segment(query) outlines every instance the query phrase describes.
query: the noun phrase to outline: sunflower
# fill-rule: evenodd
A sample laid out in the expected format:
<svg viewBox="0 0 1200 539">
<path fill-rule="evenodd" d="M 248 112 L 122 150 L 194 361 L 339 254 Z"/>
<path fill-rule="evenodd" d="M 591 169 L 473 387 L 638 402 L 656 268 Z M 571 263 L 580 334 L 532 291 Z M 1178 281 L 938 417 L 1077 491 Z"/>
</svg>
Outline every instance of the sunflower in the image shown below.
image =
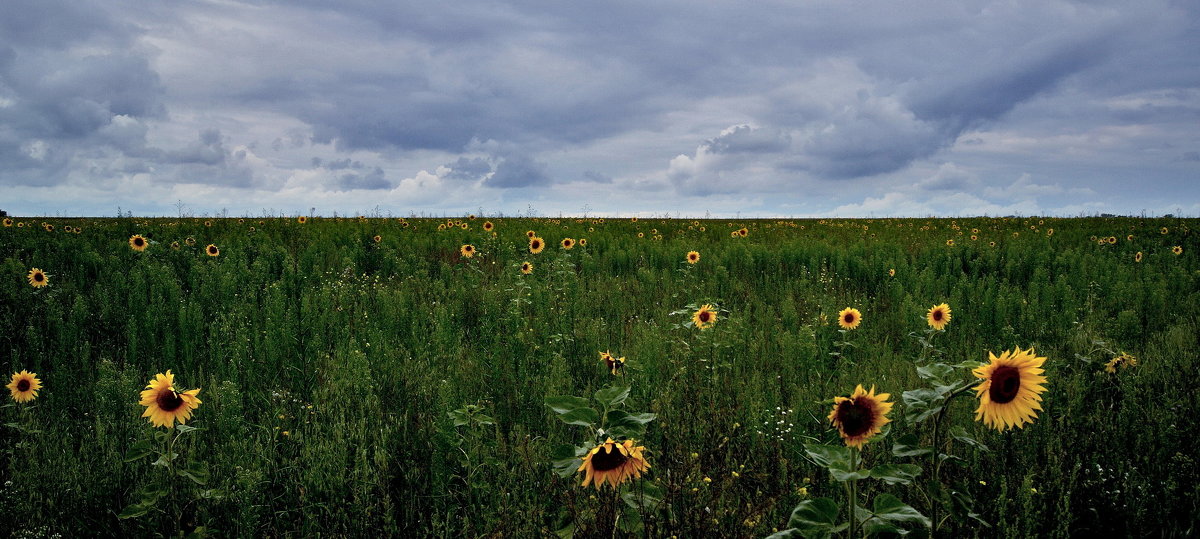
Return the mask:
<svg viewBox="0 0 1200 539">
<path fill-rule="evenodd" d="M 4 218 L 3 221 L 3 226 L 6 227 L 12 227 L 13 225 L 13 220 L 10 218 Z"/>
<path fill-rule="evenodd" d="M 44 229 L 48 232 L 53 232 L 55 228 L 54 225 L 50 224 L 44 224 Z"/>
<path fill-rule="evenodd" d="M 6 387 L 10 390 L 11 396 L 13 400 L 20 403 L 27 402 L 36 398 L 38 391 L 42 386 L 41 382 L 35 373 L 24 370 L 12 374 L 11 381 Z"/>
<path fill-rule="evenodd" d="M 946 302 L 932 307 L 927 311 L 927 322 L 929 326 L 936 330 L 943 330 L 951 320 L 951 310 Z"/>
<path fill-rule="evenodd" d="M 572 238 L 564 238 L 561 242 L 561 247 L 565 250 L 569 250 L 573 248 L 575 243 Z"/>
<path fill-rule="evenodd" d="M 459 225 L 459 228 L 463 230 L 467 230 L 471 227 L 470 226 L 469 224 L 464 222 Z"/>
<path fill-rule="evenodd" d="M 305 224 L 307 221 L 307 217 L 305 216 L 299 216 L 296 221 L 300 224 Z"/>
<path fill-rule="evenodd" d="M 696 251 L 689 251 L 686 256 L 686 259 L 689 264 L 696 264 L 700 258 L 700 254 Z"/>
<path fill-rule="evenodd" d="M 141 417 L 147 417 L 154 426 L 173 428 L 176 420 L 181 424 L 185 423 L 191 416 L 192 410 L 196 409 L 202 402 L 196 397 L 201 390 L 197 388 L 183 392 L 178 392 L 174 386 L 173 374 L 168 369 L 165 374 L 161 373 L 157 374 L 140 394 L 140 404 L 147 407 Z"/>
<path fill-rule="evenodd" d="M 1133 241 L 1134 239 L 1134 235 L 1132 234 L 1130 234 L 1126 236 L 1127 241 Z"/>
<path fill-rule="evenodd" d="M 529 249 L 532 254 L 537 254 L 543 251 L 545 247 L 545 242 L 540 238 L 535 236 L 529 239 Z"/>
<path fill-rule="evenodd" d="M 598 445 L 592 449 L 581 459 L 582 463 L 576 472 L 585 472 L 585 478 L 581 486 L 586 487 L 593 483 L 598 490 L 606 482 L 614 489 L 630 478 L 640 478 L 642 473 L 648 470 L 650 466 L 644 455 L 645 447 L 637 446 L 635 440 L 627 440 L 618 443 L 611 438 L 607 438 L 606 442 Z"/>
<path fill-rule="evenodd" d="M 383 240 L 382 239 L 381 235 L 376 235 L 372 238 L 374 242 L 375 243 L 379 243 Z"/>
<path fill-rule="evenodd" d="M 170 248 L 174 250 L 179 250 L 180 248 L 180 244 L 178 241 L 174 241 L 170 244 Z"/>
<path fill-rule="evenodd" d="M 465 244 L 460 247 L 460 253 L 462 257 L 468 258 L 472 258 L 475 253 L 475 247 L 470 244 Z"/>
<path fill-rule="evenodd" d="M 36 268 L 32 268 L 27 275 L 28 282 L 35 288 L 41 288 L 48 285 L 48 276 L 40 269 Z"/>
<path fill-rule="evenodd" d="M 1143 257 L 1143 253 L 1140 251 L 1136 252 L 1136 253 L 1134 258 L 1135 262 L 1139 263 L 1142 261 Z"/>
<path fill-rule="evenodd" d="M 999 357 L 989 352 L 990 364 L 982 365 L 973 371 L 975 376 L 983 380 L 975 389 L 981 404 L 976 411 L 976 420 L 981 420 L 987 425 L 1002 431 L 1012 427 L 1023 428 L 1025 423 L 1031 423 L 1036 416 L 1036 411 L 1041 410 L 1040 401 L 1046 380 L 1042 366 L 1046 358 L 1036 356 L 1032 348 L 1023 351 L 1018 346 L 1015 350 L 1002 353 Z"/>
<path fill-rule="evenodd" d="M 208 220 L 204 221 L 204 226 L 206 227 L 210 227 L 212 226 L 212 222 Z"/>
<path fill-rule="evenodd" d="M 483 225 L 483 230 L 489 232 L 493 230 L 494 226 L 494 224 L 490 221 L 485 221 Z"/>
<path fill-rule="evenodd" d="M 196 245 L 196 241 L 192 236 L 191 238 L 190 236 L 185 239 L 185 243 L 189 246 L 194 246 Z"/>
<path fill-rule="evenodd" d="M 147 248 L 148 244 L 147 239 L 140 235 L 133 235 L 128 241 L 130 248 L 136 251 L 141 252 Z"/>
<path fill-rule="evenodd" d="M 631 222 L 632 222 L 636 223 L 638 220 L 638 218 L 636 216 L 631 218 Z"/>
<path fill-rule="evenodd" d="M 702 330 L 706 329 L 714 325 L 717 319 L 717 313 L 710 304 L 704 304 L 693 315 L 692 319 L 696 327 Z"/>
<path fill-rule="evenodd" d="M 468 217 L 469 220 L 474 220 L 478 217 L 474 214 L 469 214 Z"/>
<path fill-rule="evenodd" d="M 740 229 L 737 232 L 740 237 L 744 238 L 748 236 L 748 229 L 744 227 Z"/>
<path fill-rule="evenodd" d="M 996 243 L 994 241 L 990 241 L 992 242 L 989 242 L 989 246 L 991 247 L 995 247 Z"/>
<path fill-rule="evenodd" d="M 1115 236 L 1111 236 L 1106 239 L 1106 240 L 1109 245 L 1114 245 L 1117 243 L 1117 239 Z"/>
<path fill-rule="evenodd" d="M 606 366 L 610 371 L 612 375 L 616 375 L 624 366 L 626 361 L 626 357 L 615 357 L 609 351 L 599 353 L 600 357 L 600 361 L 604 362 Z"/>
<path fill-rule="evenodd" d="M 897 271 L 893 268 L 894 269 L 889 269 L 889 273 L 888 271 L 890 277 L 894 277 L 896 272 Z"/>
<path fill-rule="evenodd" d="M 954 243 L 954 239 L 948 239 L 945 244 L 948 246 L 954 246 L 955 242 Z"/>
<path fill-rule="evenodd" d="M 644 238 L 644 233 L 642 232 L 638 232 L 637 237 L 640 238 Z"/>
<path fill-rule="evenodd" d="M 1106 363 L 1105 368 L 1105 372 L 1112 374 L 1116 373 L 1118 367 L 1125 369 L 1132 367 L 1136 367 L 1138 363 L 1136 357 L 1123 351 L 1119 356 L 1115 357 Z"/>
<path fill-rule="evenodd" d="M 895 403 L 887 402 L 891 395 L 887 393 L 876 394 L 874 385 L 868 393 L 860 383 L 849 397 L 835 397 L 833 408 L 828 418 L 832 425 L 837 428 L 845 444 L 849 447 L 861 447 L 873 436 L 881 432 L 881 428 L 891 421 L 886 417 Z"/>
<path fill-rule="evenodd" d="M 532 239 L 532 238 L 536 237 L 536 232 L 532 230 L 527 230 L 526 234 L 527 238 Z"/>
<path fill-rule="evenodd" d="M 1169 231 L 1167 227 L 1163 227 L 1160 229 L 1160 233 L 1164 235 L 1167 234 L 1168 234 Z"/>
<path fill-rule="evenodd" d="M 587 239 L 585 238 L 581 238 L 578 240 L 578 244 L 583 247 L 587 247 Z"/>
<path fill-rule="evenodd" d="M 1175 255 L 1179 255 L 1183 253 L 1183 251 L 1182 247 L 1177 245 L 1172 248 L 1172 253 Z"/>
<path fill-rule="evenodd" d="M 852 307 L 848 307 L 839 312 L 838 324 L 844 329 L 849 330 L 856 329 L 861 322 L 862 315 L 860 311 Z"/>
<path fill-rule="evenodd" d="M 523 262 L 520 268 L 520 272 L 525 275 L 532 274 L 534 267 L 533 263 L 527 262 Z"/>
<path fill-rule="evenodd" d="M 206 254 L 211 257 L 217 257 L 220 253 L 219 248 L 214 244 L 209 244 L 206 248 Z"/>
</svg>

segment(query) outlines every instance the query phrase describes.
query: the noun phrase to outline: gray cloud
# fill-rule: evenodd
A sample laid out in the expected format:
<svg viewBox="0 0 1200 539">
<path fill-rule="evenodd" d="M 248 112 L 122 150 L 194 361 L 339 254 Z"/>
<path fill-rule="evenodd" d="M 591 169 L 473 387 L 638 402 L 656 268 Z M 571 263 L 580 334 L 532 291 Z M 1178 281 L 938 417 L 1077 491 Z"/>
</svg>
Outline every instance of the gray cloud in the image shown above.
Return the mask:
<svg viewBox="0 0 1200 539">
<path fill-rule="evenodd" d="M 493 173 L 483 181 L 483 186 L 497 188 L 513 188 L 543 186 L 549 184 L 551 180 L 547 173 L 547 168 L 545 163 L 536 162 L 529 156 L 521 154 L 510 154 L 502 159 L 496 167 Z"/>
</svg>

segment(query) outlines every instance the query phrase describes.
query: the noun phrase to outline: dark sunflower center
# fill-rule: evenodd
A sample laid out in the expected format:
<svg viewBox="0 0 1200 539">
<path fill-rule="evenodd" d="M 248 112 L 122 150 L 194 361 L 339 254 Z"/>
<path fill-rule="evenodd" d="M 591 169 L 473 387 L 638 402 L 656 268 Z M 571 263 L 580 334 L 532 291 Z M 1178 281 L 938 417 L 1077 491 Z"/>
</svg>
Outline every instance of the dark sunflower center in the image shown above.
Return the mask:
<svg viewBox="0 0 1200 539">
<path fill-rule="evenodd" d="M 144 240 L 140 238 L 135 238 L 134 243 L 136 246 L 140 247 L 144 244 Z"/>
<path fill-rule="evenodd" d="M 942 320 L 944 315 L 942 311 L 938 310 L 935 310 L 932 317 L 934 321 L 940 321 Z"/>
<path fill-rule="evenodd" d="M 29 390 L 31 386 L 30 380 L 26 379 L 22 379 L 17 383 L 16 387 L 19 392 L 24 392 Z"/>
<path fill-rule="evenodd" d="M 612 447 L 610 451 L 607 452 L 603 449 L 593 455 L 591 461 L 593 469 L 597 471 L 607 471 L 617 469 L 627 461 L 628 457 L 622 454 L 616 447 Z"/>
<path fill-rule="evenodd" d="M 989 389 L 989 396 L 992 402 L 1002 404 L 1010 402 L 1016 398 L 1020 388 L 1020 372 L 1017 368 L 1009 366 L 1000 366 L 995 369 L 991 377 L 991 383 Z"/>
<path fill-rule="evenodd" d="M 164 411 L 171 412 L 179 408 L 184 404 L 184 400 L 173 390 L 164 390 L 159 393 L 156 399 L 157 406 Z"/>
<path fill-rule="evenodd" d="M 699 314 L 699 320 L 704 323 L 707 323 L 711 318 L 711 314 L 707 311 L 701 311 Z"/>
<path fill-rule="evenodd" d="M 35 273 L 34 276 L 34 280 L 40 282 L 44 280 L 44 275 L 41 273 Z"/>
<path fill-rule="evenodd" d="M 849 324 L 854 322 L 855 318 L 854 314 L 852 313 L 847 313 L 844 317 L 844 319 L 845 323 Z"/>
<path fill-rule="evenodd" d="M 540 247 L 541 246 L 540 242 L 535 241 L 531 243 L 532 248 L 536 249 Z"/>
<path fill-rule="evenodd" d="M 840 402 L 836 416 L 846 436 L 859 436 L 869 431 L 873 423 L 874 410 L 870 403 L 862 399 L 856 399 Z"/>
<path fill-rule="evenodd" d="M 211 253 L 215 253 L 216 252 L 216 248 L 213 248 L 211 247 L 207 250 Z"/>
</svg>

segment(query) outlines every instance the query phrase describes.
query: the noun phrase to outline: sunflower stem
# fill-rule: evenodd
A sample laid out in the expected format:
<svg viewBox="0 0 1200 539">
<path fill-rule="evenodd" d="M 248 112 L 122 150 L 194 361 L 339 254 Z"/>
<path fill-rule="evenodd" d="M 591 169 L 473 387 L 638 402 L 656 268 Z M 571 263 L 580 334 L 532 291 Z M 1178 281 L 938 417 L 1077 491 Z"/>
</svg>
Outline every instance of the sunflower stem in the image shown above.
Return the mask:
<svg viewBox="0 0 1200 539">
<path fill-rule="evenodd" d="M 857 534 L 857 480 L 852 479 L 848 481 L 849 495 L 849 519 L 848 538 L 853 539 Z M 859 449 L 852 447 L 850 449 L 851 468 L 853 472 L 857 472 L 861 464 Z"/>
</svg>

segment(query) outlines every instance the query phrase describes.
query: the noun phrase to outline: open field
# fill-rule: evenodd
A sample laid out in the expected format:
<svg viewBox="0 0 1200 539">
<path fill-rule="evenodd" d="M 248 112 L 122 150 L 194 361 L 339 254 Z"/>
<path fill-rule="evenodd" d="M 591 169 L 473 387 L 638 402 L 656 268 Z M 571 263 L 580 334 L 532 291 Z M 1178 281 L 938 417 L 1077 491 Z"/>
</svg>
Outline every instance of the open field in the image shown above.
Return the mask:
<svg viewBox="0 0 1200 539">
<path fill-rule="evenodd" d="M 1200 466 L 1194 445 L 1200 429 L 1198 220 L 1156 218 L 1007 218 L 830 220 L 490 219 L 346 219 L 289 217 L 230 219 L 16 219 L 0 231 L 0 368 L 36 373 L 42 385 L 36 399 L 0 407 L 0 521 L 15 535 L 170 535 L 202 528 L 214 536 L 413 534 L 441 536 L 764 536 L 788 528 L 792 509 L 805 500 L 832 498 L 845 513 L 847 490 L 811 453 L 816 444 L 843 445 L 829 418 L 834 396 L 849 396 L 858 383 L 891 394 L 891 423 L 861 449 L 862 466 L 915 465 L 912 476 L 855 480 L 860 505 L 890 493 L 937 526 L 939 537 L 1146 536 L 1195 534 L 1200 505 Z M 1045 390 L 1033 423 L 1001 432 L 977 420 L 971 365 L 942 371 L 929 365 L 980 362 L 1018 347 L 1045 357 Z M 594 447 L 591 412 L 562 396 L 583 397 L 612 432 L 635 438 L 650 469 L 616 489 L 585 487 L 570 447 Z M 169 369 L 179 391 L 201 388 L 186 433 L 152 426 L 138 393 Z M 965 390 L 940 413 L 910 390 L 940 386 Z M 927 310 L 945 302 L 953 315 L 943 331 L 928 329 Z M 848 306 L 862 312 L 857 328 L 839 331 L 839 313 Z M 696 310 L 712 304 L 716 319 L 705 330 L 695 327 Z M 627 360 L 615 376 L 599 356 L 604 350 Z M 901 529 L 926 529 L 916 517 L 889 521 Z M 548 244 L 541 253 L 530 253 L 528 230 Z M 44 287 L 29 282 L 34 267 L 44 272 Z M 141 252 L 131 246 L 135 234 L 147 240 Z"/>
</svg>

